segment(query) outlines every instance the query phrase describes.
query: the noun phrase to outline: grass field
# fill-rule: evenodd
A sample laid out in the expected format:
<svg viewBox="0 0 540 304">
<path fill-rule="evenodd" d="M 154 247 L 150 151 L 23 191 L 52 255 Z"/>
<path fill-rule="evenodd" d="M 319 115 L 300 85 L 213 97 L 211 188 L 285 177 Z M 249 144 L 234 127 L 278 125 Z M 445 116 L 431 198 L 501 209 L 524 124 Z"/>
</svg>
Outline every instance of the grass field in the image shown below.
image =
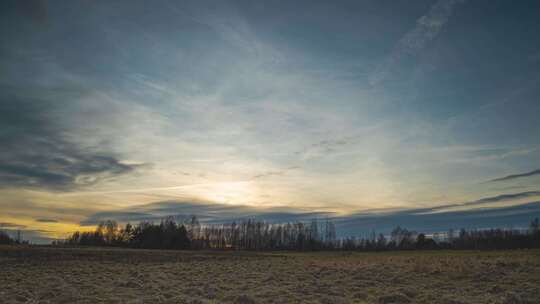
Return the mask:
<svg viewBox="0 0 540 304">
<path fill-rule="evenodd" d="M 190 252 L 86 248 L 9 247 L 0 247 L 0 303 L 376 303 L 540 303 L 540 251 L 450 252 L 446 251 L 426 252 L 357 253 L 341 252 L 303 253 L 207 252 Z"/>
</svg>

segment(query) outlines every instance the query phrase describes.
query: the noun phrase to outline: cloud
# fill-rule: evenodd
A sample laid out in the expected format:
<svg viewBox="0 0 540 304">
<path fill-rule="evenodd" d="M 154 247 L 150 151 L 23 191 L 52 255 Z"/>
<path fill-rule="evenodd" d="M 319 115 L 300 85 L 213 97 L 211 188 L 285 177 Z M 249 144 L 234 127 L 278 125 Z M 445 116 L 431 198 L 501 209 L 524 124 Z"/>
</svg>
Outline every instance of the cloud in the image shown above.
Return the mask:
<svg viewBox="0 0 540 304">
<path fill-rule="evenodd" d="M 46 223 L 57 223 L 60 221 L 53 219 L 43 218 L 39 218 L 34 220 L 37 222 Z"/>
<path fill-rule="evenodd" d="M 284 175 L 286 171 L 284 170 L 282 171 L 268 171 L 263 173 L 257 174 L 251 177 L 252 180 L 260 179 L 275 176 L 282 176 Z"/>
<path fill-rule="evenodd" d="M 62 92 L 46 90 L 38 90 L 44 97 L 37 97 L 30 93 L 4 86 L 0 95 L 0 137 L 0 144 L 4 148 L 0 152 L 0 187 L 39 187 L 57 189 L 67 189 L 79 186 L 91 185 L 101 180 L 131 172 L 139 166 L 124 163 L 118 160 L 114 155 L 86 147 L 80 147 L 75 143 L 69 140 L 68 132 L 58 125 L 58 118 L 51 114 L 64 105 L 57 101 L 53 101 L 51 97 L 62 99 L 74 98 L 73 92 Z"/>
<path fill-rule="evenodd" d="M 37 155 L 27 155 L 14 159 L 12 158 L 9 163 L 4 162 L 0 163 L 0 181 L 2 185 L 17 186 L 32 186 L 56 188 L 62 188 L 89 185 L 96 183 L 100 180 L 112 176 L 124 174 L 132 171 L 134 167 L 120 162 L 113 157 L 97 155 L 89 155 L 79 154 L 74 151 L 62 151 L 53 159 L 47 154 Z M 44 153 L 49 152 L 41 150 L 40 152 Z"/>
<path fill-rule="evenodd" d="M 221 39 L 247 53 L 248 55 L 256 57 L 260 60 L 275 62 L 281 60 L 281 54 L 270 45 L 264 43 L 255 33 L 248 22 L 236 7 L 225 2 L 221 2 L 211 6 L 207 6 L 187 7 L 187 11 L 192 11 L 192 13 L 187 14 L 189 18 L 199 23 L 210 27 Z M 170 7 L 184 16 L 186 16 L 185 10 L 181 10 L 173 5 Z"/>
<path fill-rule="evenodd" d="M 354 143 L 360 136 L 356 135 L 358 136 L 354 136 L 338 137 L 339 138 L 321 140 L 306 146 L 302 149 L 294 153 L 302 158 L 302 160 L 305 160 L 318 157 L 327 155 Z"/>
<path fill-rule="evenodd" d="M 482 199 L 467 203 L 463 204 L 464 205 L 476 205 L 489 203 L 505 201 L 516 199 L 526 198 L 536 196 L 540 196 L 540 191 L 528 191 L 530 192 L 525 192 L 509 194 L 504 194 L 492 197 Z"/>
<path fill-rule="evenodd" d="M 526 227 L 533 218 L 540 216 L 540 201 L 534 201 L 513 206 L 497 207 L 486 207 L 487 204 L 536 197 L 540 196 L 540 191 L 529 191 L 488 197 L 464 203 L 457 203 L 434 207 L 399 210 L 372 210 L 335 218 L 338 231 L 342 236 L 353 236 L 363 232 L 367 236 L 373 231 L 388 233 L 395 227 L 399 225 L 410 229 L 425 232 L 443 232 L 449 229 L 472 229 L 514 227 Z M 452 210 L 451 207 L 484 207 L 479 208 L 460 210 Z"/>
<path fill-rule="evenodd" d="M 261 179 L 276 176 L 282 176 L 286 174 L 288 172 L 292 170 L 298 169 L 301 167 L 297 166 L 290 166 L 284 170 L 268 171 L 263 173 L 257 174 L 251 177 L 251 180 Z"/>
<path fill-rule="evenodd" d="M 506 181 L 524 177 L 527 177 L 536 175 L 540 175 L 540 169 L 539 169 L 528 172 L 516 174 L 508 175 L 500 178 L 496 178 L 491 180 L 489 180 L 489 182 L 493 182 Z"/>
<path fill-rule="evenodd" d="M 159 219 L 160 218 L 150 213 L 137 212 L 123 211 L 105 211 L 103 212 L 99 212 L 91 215 L 80 223 L 82 225 L 93 225 L 97 224 L 102 221 L 109 220 L 115 220 L 121 222 L 129 222 L 136 221 L 134 222 L 143 221 L 147 221 Z"/>
<path fill-rule="evenodd" d="M 369 78 L 370 85 L 374 86 L 380 83 L 390 76 L 395 68 L 406 55 L 414 55 L 426 47 L 428 43 L 436 38 L 453 13 L 455 5 L 463 2 L 466 0 L 440 0 L 432 5 L 428 13 L 417 19 L 416 26 L 402 37 L 393 51 Z"/>
<path fill-rule="evenodd" d="M 337 232 L 342 236 L 358 236 L 361 232 L 364 236 L 368 236 L 374 231 L 381 233 L 389 233 L 392 229 L 398 225 L 413 230 L 430 233 L 433 232 L 444 232 L 450 229 L 458 229 L 509 228 L 527 227 L 532 219 L 540 216 L 540 201 L 535 201 L 520 205 L 508 207 L 445 212 L 437 213 L 425 213 L 415 209 L 385 213 L 360 213 L 353 215 L 336 219 Z"/>
<path fill-rule="evenodd" d="M 540 196 L 540 191 L 527 191 L 529 192 L 524 192 L 509 194 L 503 194 L 491 197 L 483 198 L 478 200 L 467 202 L 455 204 L 449 204 L 435 207 L 431 208 L 427 208 L 428 212 L 435 212 L 444 210 L 449 208 L 456 207 L 475 207 L 488 204 L 501 202 L 527 198 L 531 197 Z"/>
<path fill-rule="evenodd" d="M 181 221 L 192 215 L 196 215 L 202 223 L 226 223 L 251 218 L 257 218 L 272 222 L 306 221 L 315 218 L 325 217 L 334 215 L 329 212 L 306 211 L 302 209 L 286 208 L 259 208 L 242 205 L 234 205 L 198 202 L 180 201 L 164 201 L 162 202 L 157 202 L 121 210 L 94 213 L 82 221 L 80 225 L 94 225 L 102 221 L 111 219 L 123 222 L 158 221 L 166 217 L 172 216 Z"/>
<path fill-rule="evenodd" d="M 455 5 L 464 2 L 464 0 L 439 0 L 431 7 L 429 13 L 417 19 L 417 24 L 415 28 L 407 33 L 400 41 L 402 51 L 412 53 L 425 47 L 428 42 L 436 38 L 443 27 L 448 21 L 453 12 Z"/>
<path fill-rule="evenodd" d="M 26 227 L 27 226 L 8 222 L 7 222 L 0 222 L 0 229 L 8 228 L 9 229 L 21 229 Z"/>
</svg>

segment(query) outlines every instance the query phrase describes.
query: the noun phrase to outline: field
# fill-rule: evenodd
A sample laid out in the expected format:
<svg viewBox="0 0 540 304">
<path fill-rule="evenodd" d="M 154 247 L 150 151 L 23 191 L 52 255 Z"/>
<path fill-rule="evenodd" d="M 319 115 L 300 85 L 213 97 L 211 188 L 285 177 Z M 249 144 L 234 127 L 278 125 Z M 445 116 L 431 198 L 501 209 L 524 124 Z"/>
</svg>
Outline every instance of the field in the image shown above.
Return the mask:
<svg viewBox="0 0 540 304">
<path fill-rule="evenodd" d="M 516 251 L 466 252 L 433 251 L 429 252 L 353 253 L 345 252 L 298 253 L 212 252 L 188 252 L 91 248 L 0 247 L 0 303 L 266 303 L 509 303 L 540 303 L 540 250 Z"/>
</svg>

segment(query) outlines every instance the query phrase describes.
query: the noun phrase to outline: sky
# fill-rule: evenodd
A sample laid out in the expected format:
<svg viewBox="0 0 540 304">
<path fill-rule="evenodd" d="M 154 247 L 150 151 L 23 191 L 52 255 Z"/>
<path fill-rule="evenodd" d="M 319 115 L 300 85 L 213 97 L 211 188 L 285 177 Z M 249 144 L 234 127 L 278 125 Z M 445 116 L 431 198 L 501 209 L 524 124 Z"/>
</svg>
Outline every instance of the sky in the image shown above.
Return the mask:
<svg viewBox="0 0 540 304">
<path fill-rule="evenodd" d="M 522 227 L 540 213 L 540 3 L 536 1 L 463 0 L 367 1 L 309 1 L 1 1 L 0 11 L 0 229 L 12 232 L 19 230 L 34 242 L 47 242 L 77 230 L 91 229 L 102 219 L 122 221 L 158 220 L 163 216 L 196 214 L 205 222 L 217 222 L 257 216 L 274 222 L 333 217 L 344 234 L 359 234 L 400 224 L 431 231 L 453 228 Z"/>
</svg>

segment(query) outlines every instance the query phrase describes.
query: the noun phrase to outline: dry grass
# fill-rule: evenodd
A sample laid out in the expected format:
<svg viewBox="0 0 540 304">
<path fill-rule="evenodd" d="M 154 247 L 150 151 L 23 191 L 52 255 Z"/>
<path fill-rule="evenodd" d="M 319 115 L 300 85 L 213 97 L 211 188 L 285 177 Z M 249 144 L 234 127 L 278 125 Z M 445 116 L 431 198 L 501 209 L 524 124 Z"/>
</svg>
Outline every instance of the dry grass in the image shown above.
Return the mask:
<svg viewBox="0 0 540 304">
<path fill-rule="evenodd" d="M 0 303 L 255 303 L 506 303 L 540 303 L 540 251 L 458 252 L 446 252 L 342 253 L 261 253 L 239 252 L 187 252 L 109 249 L 77 249 L 0 247 Z"/>
</svg>

